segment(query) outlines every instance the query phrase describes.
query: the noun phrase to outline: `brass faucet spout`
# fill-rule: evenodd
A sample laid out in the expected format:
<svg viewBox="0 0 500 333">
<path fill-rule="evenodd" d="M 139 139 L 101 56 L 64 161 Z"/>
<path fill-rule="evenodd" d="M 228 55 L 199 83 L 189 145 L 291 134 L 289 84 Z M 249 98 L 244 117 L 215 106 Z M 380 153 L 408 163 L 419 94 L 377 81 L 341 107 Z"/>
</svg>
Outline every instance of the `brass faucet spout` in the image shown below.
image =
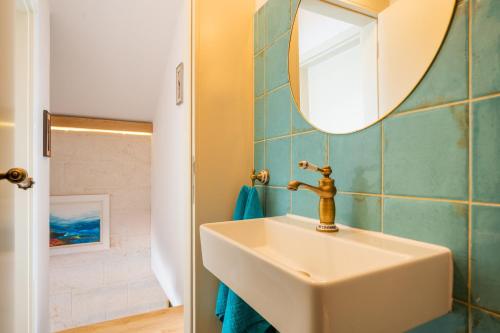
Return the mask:
<svg viewBox="0 0 500 333">
<path fill-rule="evenodd" d="M 287 189 L 292 191 L 296 191 L 301 187 L 302 187 L 315 193 L 319 196 L 325 198 L 333 198 L 333 194 L 331 191 L 327 191 L 323 190 L 318 187 L 312 186 L 308 184 L 294 180 L 295 181 L 290 181 L 287 187 Z"/>
<path fill-rule="evenodd" d="M 299 188 L 303 183 L 293 180 L 295 181 L 290 181 L 287 187 L 287 189 L 293 191 L 297 191 Z"/>
</svg>

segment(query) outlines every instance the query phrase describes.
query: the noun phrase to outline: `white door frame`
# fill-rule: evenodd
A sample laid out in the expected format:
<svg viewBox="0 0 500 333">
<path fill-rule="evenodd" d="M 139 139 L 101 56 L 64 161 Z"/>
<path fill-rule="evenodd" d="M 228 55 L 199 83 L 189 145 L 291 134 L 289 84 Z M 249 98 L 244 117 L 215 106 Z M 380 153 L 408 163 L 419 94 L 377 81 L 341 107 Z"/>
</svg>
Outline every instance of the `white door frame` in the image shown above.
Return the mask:
<svg viewBox="0 0 500 333">
<path fill-rule="evenodd" d="M 15 165 L 27 169 L 29 174 L 33 174 L 33 153 L 32 149 L 33 117 L 33 98 L 34 94 L 33 73 L 33 51 L 34 47 L 33 36 L 34 16 L 36 8 L 33 0 L 16 0 L 16 15 L 15 19 L 16 35 L 15 94 Z M 33 222 L 32 209 L 32 190 L 26 191 L 16 190 L 15 195 L 15 283 L 14 287 L 15 299 L 14 307 L 15 321 L 15 333 L 25 333 L 33 331 L 33 310 L 32 263 L 33 250 L 32 246 Z"/>
</svg>

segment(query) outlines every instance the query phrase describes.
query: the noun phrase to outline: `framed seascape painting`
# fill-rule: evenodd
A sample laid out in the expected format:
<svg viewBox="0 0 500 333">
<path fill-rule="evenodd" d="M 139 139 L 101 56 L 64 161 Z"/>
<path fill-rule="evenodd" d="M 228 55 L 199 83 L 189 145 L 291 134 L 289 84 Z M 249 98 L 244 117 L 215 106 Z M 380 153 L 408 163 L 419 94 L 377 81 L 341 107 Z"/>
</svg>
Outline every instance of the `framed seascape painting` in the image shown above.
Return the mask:
<svg viewBox="0 0 500 333">
<path fill-rule="evenodd" d="M 78 195 L 76 196 L 52 196 L 50 200 L 50 247 L 51 255 L 67 254 L 94 251 L 109 249 L 109 195 Z"/>
</svg>

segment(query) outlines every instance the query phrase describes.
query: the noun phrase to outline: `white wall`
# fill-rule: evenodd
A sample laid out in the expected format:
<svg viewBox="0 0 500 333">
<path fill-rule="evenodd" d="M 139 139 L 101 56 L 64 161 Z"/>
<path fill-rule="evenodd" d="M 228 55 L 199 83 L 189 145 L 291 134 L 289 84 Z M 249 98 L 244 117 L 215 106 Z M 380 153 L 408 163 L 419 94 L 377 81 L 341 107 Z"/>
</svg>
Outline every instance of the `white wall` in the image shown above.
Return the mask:
<svg viewBox="0 0 500 333">
<path fill-rule="evenodd" d="M 34 291 L 33 310 L 34 330 L 38 333 L 49 333 L 49 300 L 48 291 L 49 241 L 49 171 L 50 163 L 48 158 L 43 157 L 41 141 L 43 130 L 43 109 L 49 110 L 50 100 L 50 21 L 48 0 L 38 0 L 38 9 L 34 23 L 35 39 L 34 56 L 34 73 L 33 128 L 33 166 L 34 170 L 33 175 L 36 182 L 33 191 L 33 276 L 32 286 Z"/>
<path fill-rule="evenodd" d="M 150 206 L 151 137 L 119 134 L 68 132 L 52 131 L 51 195 L 110 194 L 110 250 L 93 252 L 51 256 L 50 261 L 50 310 L 51 328 L 53 332 L 75 327 L 161 309 L 167 307 L 167 299 L 151 270 L 150 237 Z"/>
<path fill-rule="evenodd" d="M 154 118 L 154 131 L 152 143 L 152 196 L 151 201 L 152 207 L 151 228 L 152 268 L 169 299 L 174 306 L 185 304 L 184 294 L 185 284 L 185 271 L 187 263 L 187 230 L 190 219 L 191 200 L 190 195 L 190 108 L 189 80 L 190 74 L 190 38 L 189 27 L 190 21 L 188 1 L 182 1 L 177 12 L 178 13 L 172 33 L 173 37 L 170 41 L 170 50 L 167 60 L 161 92 Z M 175 81 L 177 64 L 184 62 L 184 104 L 176 106 L 176 88 Z"/>
<path fill-rule="evenodd" d="M 152 121 L 163 78 L 163 70 L 169 53 L 169 44 L 171 40 L 172 22 L 176 21 L 178 1 L 166 0 L 51 0 L 52 36 L 52 56 L 53 64 L 51 74 L 51 106 L 54 113 L 71 115 L 119 119 Z"/>
</svg>

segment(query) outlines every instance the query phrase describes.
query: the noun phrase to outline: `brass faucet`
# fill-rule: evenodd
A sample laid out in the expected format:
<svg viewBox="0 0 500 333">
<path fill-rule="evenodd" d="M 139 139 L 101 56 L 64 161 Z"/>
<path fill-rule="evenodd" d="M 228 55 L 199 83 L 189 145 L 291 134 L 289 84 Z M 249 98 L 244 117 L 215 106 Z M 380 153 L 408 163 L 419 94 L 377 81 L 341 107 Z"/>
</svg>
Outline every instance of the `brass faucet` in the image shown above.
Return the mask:
<svg viewBox="0 0 500 333">
<path fill-rule="evenodd" d="M 320 223 L 316 229 L 321 232 L 338 232 L 339 230 L 335 223 L 335 213 L 336 215 L 334 197 L 337 192 L 337 190 L 334 184 L 334 180 L 330 178 L 332 171 L 331 166 L 326 166 L 321 168 L 306 161 L 301 161 L 299 164 L 299 168 L 319 172 L 324 176 L 319 181 L 319 186 L 315 187 L 295 180 L 290 181 L 287 188 L 292 191 L 297 191 L 299 187 L 303 187 L 315 193 L 320 197 L 319 208 Z"/>
</svg>

